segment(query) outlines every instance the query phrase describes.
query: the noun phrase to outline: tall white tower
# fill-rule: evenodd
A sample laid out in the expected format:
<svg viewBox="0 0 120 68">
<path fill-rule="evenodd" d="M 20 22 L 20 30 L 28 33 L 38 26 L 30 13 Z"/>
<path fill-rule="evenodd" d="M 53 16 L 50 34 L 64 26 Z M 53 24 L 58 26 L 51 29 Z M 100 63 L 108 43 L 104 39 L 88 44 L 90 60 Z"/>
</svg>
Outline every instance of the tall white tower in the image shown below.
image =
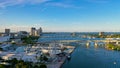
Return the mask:
<svg viewBox="0 0 120 68">
<path fill-rule="evenodd" d="M 31 36 L 35 36 L 36 34 L 36 28 L 32 27 L 31 30 L 30 34 Z"/>
<path fill-rule="evenodd" d="M 42 28 L 40 27 L 37 31 L 38 36 L 41 36 L 42 32 Z"/>
</svg>

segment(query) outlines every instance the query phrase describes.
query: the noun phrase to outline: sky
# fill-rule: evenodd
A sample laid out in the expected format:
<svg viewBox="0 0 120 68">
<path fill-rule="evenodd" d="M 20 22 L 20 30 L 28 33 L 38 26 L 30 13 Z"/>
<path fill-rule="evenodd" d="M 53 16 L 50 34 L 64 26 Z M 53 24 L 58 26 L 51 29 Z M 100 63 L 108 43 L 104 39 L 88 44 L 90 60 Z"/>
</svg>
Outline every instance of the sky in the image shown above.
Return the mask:
<svg viewBox="0 0 120 68">
<path fill-rule="evenodd" d="M 120 0 L 0 0 L 0 32 L 4 32 L 5 27 L 6 28 L 11 29 L 12 32 L 21 31 L 30 31 L 31 26 L 32 27 L 36 27 L 37 29 L 40 27 L 42 27 L 43 31 L 46 32 L 98 32 L 102 31 L 106 32 L 120 32 Z"/>
</svg>

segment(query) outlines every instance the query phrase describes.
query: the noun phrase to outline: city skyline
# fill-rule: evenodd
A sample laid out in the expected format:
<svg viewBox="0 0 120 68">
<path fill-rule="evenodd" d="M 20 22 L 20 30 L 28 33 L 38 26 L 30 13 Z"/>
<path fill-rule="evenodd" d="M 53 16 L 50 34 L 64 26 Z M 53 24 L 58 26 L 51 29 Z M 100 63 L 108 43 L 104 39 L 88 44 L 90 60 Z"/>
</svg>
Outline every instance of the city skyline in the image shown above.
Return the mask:
<svg viewBox="0 0 120 68">
<path fill-rule="evenodd" d="M 119 28 L 120 23 L 118 22 L 120 22 L 119 17 L 120 19 L 120 11 L 119 7 L 120 5 L 119 3 L 120 1 L 118 0 L 117 1 L 111 0 L 74 0 L 0 0 L 0 23 L 1 27 L 0 28 L 0 32 L 4 32 L 5 29 L 11 29 L 11 32 L 20 31 L 26 30 L 24 31 L 30 31 L 31 26 L 32 27 L 36 27 L 37 28 L 42 27 L 43 31 L 46 32 L 102 32 L 100 31 L 109 32 L 120 32 L 120 26 Z"/>
</svg>

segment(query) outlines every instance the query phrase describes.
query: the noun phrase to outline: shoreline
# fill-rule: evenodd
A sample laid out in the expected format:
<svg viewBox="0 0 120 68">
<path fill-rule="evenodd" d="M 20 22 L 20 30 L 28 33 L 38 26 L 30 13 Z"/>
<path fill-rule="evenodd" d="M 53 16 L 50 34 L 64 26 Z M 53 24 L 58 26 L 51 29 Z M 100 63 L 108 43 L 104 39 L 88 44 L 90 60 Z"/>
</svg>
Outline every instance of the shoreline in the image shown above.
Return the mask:
<svg viewBox="0 0 120 68">
<path fill-rule="evenodd" d="M 67 56 L 65 56 L 65 59 L 59 68 L 62 68 L 63 64 L 66 62 L 67 58 Z M 70 55 L 73 53 L 76 48 L 75 45 L 73 49 L 69 54 Z"/>
<path fill-rule="evenodd" d="M 47 68 L 62 68 L 63 64 L 66 62 L 67 58 L 67 56 L 72 54 L 76 47 L 74 45 L 73 47 L 70 51 L 69 49 L 69 54 L 68 52 L 65 56 L 61 57 L 61 61 L 59 63 L 58 61 L 54 63 L 49 64 L 48 63 Z"/>
</svg>

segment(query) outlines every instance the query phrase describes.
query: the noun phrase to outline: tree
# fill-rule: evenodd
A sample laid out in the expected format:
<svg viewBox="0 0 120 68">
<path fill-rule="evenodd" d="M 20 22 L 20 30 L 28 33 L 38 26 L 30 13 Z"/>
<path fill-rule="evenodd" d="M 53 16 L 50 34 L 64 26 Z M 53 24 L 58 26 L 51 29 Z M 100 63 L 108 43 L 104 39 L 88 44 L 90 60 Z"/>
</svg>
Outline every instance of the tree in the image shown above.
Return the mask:
<svg viewBox="0 0 120 68">
<path fill-rule="evenodd" d="M 29 64 L 28 63 L 23 61 L 19 61 L 16 65 L 15 68 L 29 68 Z"/>
<path fill-rule="evenodd" d="M 2 44 L 0 41 L 0 46 Z"/>
<path fill-rule="evenodd" d="M 41 68 L 37 65 L 36 65 L 32 68 Z"/>
<path fill-rule="evenodd" d="M 18 61 L 16 58 L 13 58 L 11 61 L 11 63 L 15 64 L 19 62 Z"/>
<path fill-rule="evenodd" d="M 1 60 L 3 60 L 1 56 L 0 59 Z"/>
<path fill-rule="evenodd" d="M 18 62 L 16 58 L 14 58 L 8 62 L 12 63 L 11 64 L 11 67 L 14 68 L 16 66 L 14 65 L 18 63 Z"/>
<path fill-rule="evenodd" d="M 16 64 L 15 68 L 21 68 L 21 66 L 19 62 L 18 64 Z"/>
<path fill-rule="evenodd" d="M 44 64 L 42 64 L 41 63 L 40 68 L 46 68 L 48 67 Z"/>
<path fill-rule="evenodd" d="M 0 51 L 3 51 L 3 48 L 0 48 Z"/>
<path fill-rule="evenodd" d="M 4 68 L 6 67 L 2 64 L 0 64 L 0 68 Z"/>
<path fill-rule="evenodd" d="M 48 61 L 48 59 L 45 55 L 43 58 L 44 61 Z"/>
<path fill-rule="evenodd" d="M 34 40 L 36 40 L 40 37 L 36 36 L 28 36 L 30 37 L 25 37 L 21 38 L 22 41 L 27 44 L 33 44 L 37 41 Z"/>
<path fill-rule="evenodd" d="M 41 55 L 39 58 L 40 62 L 43 63 L 45 62 L 43 61 L 48 61 L 48 59 L 45 55 Z"/>
</svg>

